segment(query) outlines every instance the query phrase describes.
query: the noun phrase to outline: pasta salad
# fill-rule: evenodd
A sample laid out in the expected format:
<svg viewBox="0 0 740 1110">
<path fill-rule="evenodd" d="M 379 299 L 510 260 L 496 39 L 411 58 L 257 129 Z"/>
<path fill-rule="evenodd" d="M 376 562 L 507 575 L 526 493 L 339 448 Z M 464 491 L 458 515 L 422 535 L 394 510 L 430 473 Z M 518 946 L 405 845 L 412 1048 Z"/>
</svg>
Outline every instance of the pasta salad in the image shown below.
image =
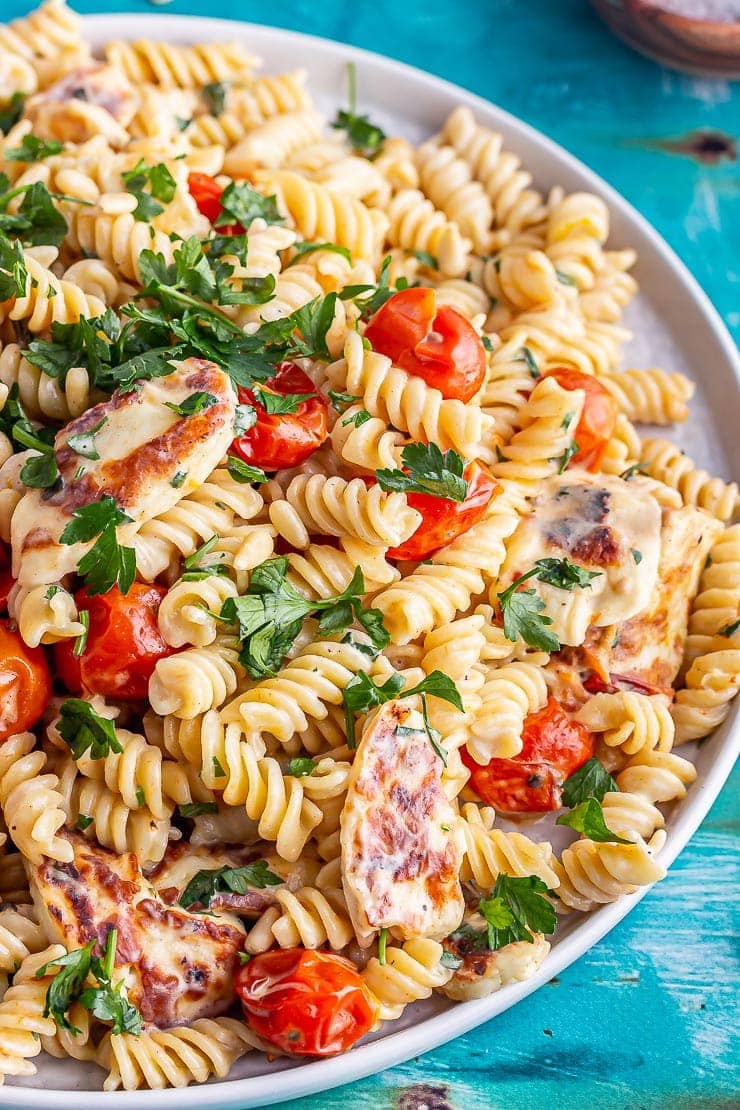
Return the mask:
<svg viewBox="0 0 740 1110">
<path fill-rule="evenodd" d="M 191 45 L 115 40 L 94 57 L 64 0 L 52 0 L 0 30 L 0 1079 L 33 1075 L 40 1051 L 99 1065 L 104 1090 L 175 1087 L 222 1077 L 249 1051 L 317 1058 L 342 1052 L 434 991 L 457 1001 L 483 997 L 537 971 L 563 914 L 586 913 L 661 879 L 666 807 L 684 796 L 697 771 L 677 748 L 707 735 L 725 719 L 740 678 L 740 532 L 737 487 L 701 470 L 669 441 L 639 429 L 687 420 L 693 383 L 669 369 L 621 367 L 622 314 L 636 292 L 633 250 L 608 247 L 609 211 L 597 195 L 538 190 L 520 160 L 461 106 L 420 146 L 387 134 L 359 108 L 352 70 L 347 105 L 328 121 L 315 110 L 303 71 L 260 75 L 259 62 L 241 42 Z M 548 830 L 556 823 L 568 846 L 555 851 Z"/>
</svg>

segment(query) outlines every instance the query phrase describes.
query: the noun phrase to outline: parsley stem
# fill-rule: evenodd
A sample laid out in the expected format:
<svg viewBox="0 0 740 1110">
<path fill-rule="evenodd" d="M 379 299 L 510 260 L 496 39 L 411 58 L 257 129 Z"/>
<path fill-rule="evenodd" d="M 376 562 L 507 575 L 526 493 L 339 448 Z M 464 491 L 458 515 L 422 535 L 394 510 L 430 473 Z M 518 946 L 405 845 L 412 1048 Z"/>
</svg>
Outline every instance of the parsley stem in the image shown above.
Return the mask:
<svg viewBox="0 0 740 1110">
<path fill-rule="evenodd" d="M 111 980 L 115 964 L 115 957 L 117 945 L 117 929 L 111 929 L 108 933 L 105 945 L 103 961 L 103 970 L 108 979 Z"/>
<path fill-rule="evenodd" d="M 348 62 L 347 66 L 348 74 L 348 88 L 349 114 L 354 115 L 356 112 L 357 94 L 356 81 L 356 67 L 354 62 Z"/>
<path fill-rule="evenodd" d="M 217 319 L 221 323 L 227 326 L 233 333 L 243 337 L 245 332 L 226 315 L 214 307 L 170 286 L 162 286 L 166 291 L 167 297 L 178 302 L 187 308 L 193 308 L 207 316 L 211 316 Z M 146 289 L 137 295 L 135 299 L 151 296 L 152 292 Z"/>
</svg>

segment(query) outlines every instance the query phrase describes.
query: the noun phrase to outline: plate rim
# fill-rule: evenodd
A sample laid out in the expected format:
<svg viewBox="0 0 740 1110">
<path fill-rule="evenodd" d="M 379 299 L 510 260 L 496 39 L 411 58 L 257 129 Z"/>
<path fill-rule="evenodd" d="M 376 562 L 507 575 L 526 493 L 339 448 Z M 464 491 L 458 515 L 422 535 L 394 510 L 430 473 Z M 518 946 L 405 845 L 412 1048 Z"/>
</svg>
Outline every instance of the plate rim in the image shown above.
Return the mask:
<svg viewBox="0 0 740 1110">
<path fill-rule="evenodd" d="M 534 976 L 486 998 L 457 1005 L 410 1028 L 391 1033 L 341 1056 L 310 1062 L 282 1071 L 174 1089 L 109 1092 L 6 1085 L 0 1097 L 1 1106 L 42 1110 L 98 1110 L 101 1099 L 116 1110 L 172 1110 L 176 1103 L 183 1108 L 222 1110 L 233 1107 L 265 1106 L 334 1088 L 377 1073 L 435 1049 L 500 1014 L 530 994 L 583 955 L 617 925 L 651 889 L 647 887 L 628 897 L 593 912 L 557 943 Z M 637 228 L 664 265 L 673 272 L 702 315 L 703 322 L 718 343 L 735 380 L 740 385 L 740 354 L 722 317 L 688 267 L 653 225 L 613 186 L 549 136 L 494 103 L 460 85 L 393 58 L 357 46 L 298 31 L 237 20 L 166 13 L 125 12 L 82 16 L 85 34 L 95 43 L 113 37 L 128 39 L 142 37 L 190 42 L 210 36 L 210 41 L 246 34 L 283 39 L 286 45 L 308 43 L 347 61 L 363 61 L 433 88 L 505 123 L 508 129 L 541 148 L 546 157 L 575 171 L 609 206 Z M 670 835 L 660 855 L 661 864 L 670 867 L 705 818 L 740 755 L 740 705 L 716 734 L 717 758 L 699 781 L 695 783 L 670 828 Z"/>
</svg>

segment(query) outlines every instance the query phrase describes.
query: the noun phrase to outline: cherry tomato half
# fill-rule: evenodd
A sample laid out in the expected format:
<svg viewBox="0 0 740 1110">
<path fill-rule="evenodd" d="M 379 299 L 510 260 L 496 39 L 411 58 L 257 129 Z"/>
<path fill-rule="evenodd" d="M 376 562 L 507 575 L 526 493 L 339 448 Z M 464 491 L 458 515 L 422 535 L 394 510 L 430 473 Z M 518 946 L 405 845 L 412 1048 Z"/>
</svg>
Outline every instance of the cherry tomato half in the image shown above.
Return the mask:
<svg viewBox="0 0 740 1110">
<path fill-rule="evenodd" d="M 188 187 L 199 211 L 209 219 L 212 224 L 216 222 L 222 211 L 221 198 L 224 188 L 212 177 L 206 174 L 194 172 L 188 175 Z M 239 223 L 219 227 L 219 232 L 224 235 L 237 235 L 245 230 Z"/>
<path fill-rule="evenodd" d="M 561 788 L 566 779 L 593 755 L 594 743 L 592 734 L 585 726 L 569 719 L 555 697 L 550 697 L 543 709 L 528 716 L 524 725 L 522 751 L 513 759 L 493 759 L 484 766 L 477 764 L 465 749 L 461 749 L 462 760 L 471 771 L 470 786 L 487 803 L 504 812 L 543 812 L 558 809 L 561 803 Z"/>
<path fill-rule="evenodd" d="M 293 1055 L 308 1056 L 327 1056 L 346 1051 L 373 1027 L 376 1019 L 376 1007 L 356 968 L 350 961 L 328 952 L 296 948 L 268 951 L 251 959 L 236 972 L 235 988 L 242 1002 L 246 1021 L 257 1034 L 283 1051 Z"/>
<path fill-rule="evenodd" d="M 421 378 L 430 386 L 439 390 L 445 398 L 467 401 L 474 396 L 483 382 L 486 366 L 485 350 L 476 331 L 464 316 L 452 307 L 443 305 L 438 308 L 435 289 L 412 287 L 398 292 L 391 296 L 368 323 L 365 333 L 374 350 L 389 357 L 395 365 Z"/>
<path fill-rule="evenodd" d="M 595 473 L 600 467 L 609 441 L 613 435 L 619 410 L 617 402 L 610 392 L 593 376 L 568 368 L 557 368 L 546 373 L 544 377 L 553 377 L 564 390 L 582 390 L 586 393 L 583 410 L 574 434 L 574 439 L 579 448 L 578 453 L 570 460 L 568 465 L 581 465 Z"/>
<path fill-rule="evenodd" d="M 497 488 L 497 484 L 488 471 L 475 460 L 464 470 L 464 476 L 468 482 L 468 491 L 464 502 L 458 502 L 425 494 L 407 493 L 408 504 L 422 514 L 423 519 L 411 537 L 399 546 L 388 550 L 388 557 L 401 560 L 421 560 L 467 531 L 481 519 Z"/>
<path fill-rule="evenodd" d="M 10 556 L 8 550 L 4 545 L 0 545 L 0 612 L 7 612 L 8 600 L 9 594 L 15 583 L 10 567 Z"/>
<path fill-rule="evenodd" d="M 55 660 L 59 676 L 71 692 L 78 693 L 83 690 L 122 700 L 139 700 L 146 697 L 149 679 L 158 660 L 173 653 L 160 634 L 157 621 L 157 610 L 167 590 L 160 586 L 135 583 L 125 596 L 115 587 L 103 595 L 88 596 L 83 588 L 75 596 L 79 610 L 89 612 L 89 630 L 84 650 L 80 656 L 73 655 L 73 641 L 62 641 L 54 645 Z"/>
<path fill-rule="evenodd" d="M 0 622 L 0 741 L 15 733 L 24 731 L 36 724 L 45 709 L 51 694 L 51 679 L 43 648 L 29 648 L 21 638 L 20 633 L 10 628 L 6 619 Z"/>
<path fill-rule="evenodd" d="M 263 391 L 282 395 L 295 394 L 312 394 L 309 398 L 299 403 L 295 412 L 269 414 L 251 390 L 240 386 L 238 392 L 240 402 L 251 404 L 257 412 L 257 420 L 253 427 L 232 442 L 231 452 L 250 464 L 270 471 L 296 466 L 305 461 L 325 440 L 328 434 L 328 405 L 305 373 L 292 362 L 283 362 L 278 366 L 276 375 L 264 382 Z"/>
</svg>

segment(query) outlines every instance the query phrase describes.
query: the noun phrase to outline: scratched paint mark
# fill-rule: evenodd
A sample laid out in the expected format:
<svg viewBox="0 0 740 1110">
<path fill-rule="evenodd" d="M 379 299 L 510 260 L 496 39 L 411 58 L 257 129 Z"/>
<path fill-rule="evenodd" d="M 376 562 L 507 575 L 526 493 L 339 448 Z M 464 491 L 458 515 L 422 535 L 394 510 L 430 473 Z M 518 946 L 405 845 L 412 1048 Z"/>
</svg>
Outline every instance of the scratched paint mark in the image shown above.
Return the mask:
<svg viewBox="0 0 740 1110">
<path fill-rule="evenodd" d="M 675 138 L 656 139 L 638 138 L 625 141 L 625 145 L 641 147 L 645 149 L 689 157 L 702 164 L 713 165 L 724 161 L 733 162 L 737 161 L 737 143 L 733 137 L 721 131 L 716 130 L 696 129 Z"/>
<path fill-rule="evenodd" d="M 400 1094 L 397 1105 L 398 1110 L 455 1110 L 453 1103 L 448 1099 L 449 1090 L 447 1086 L 421 1083 L 408 1088 Z"/>
<path fill-rule="evenodd" d="M 695 185 L 691 204 L 684 219 L 684 229 L 689 239 L 696 242 L 705 231 L 717 232 L 721 231 L 721 219 L 716 195 L 710 181 L 705 178 L 700 178 Z"/>
</svg>

